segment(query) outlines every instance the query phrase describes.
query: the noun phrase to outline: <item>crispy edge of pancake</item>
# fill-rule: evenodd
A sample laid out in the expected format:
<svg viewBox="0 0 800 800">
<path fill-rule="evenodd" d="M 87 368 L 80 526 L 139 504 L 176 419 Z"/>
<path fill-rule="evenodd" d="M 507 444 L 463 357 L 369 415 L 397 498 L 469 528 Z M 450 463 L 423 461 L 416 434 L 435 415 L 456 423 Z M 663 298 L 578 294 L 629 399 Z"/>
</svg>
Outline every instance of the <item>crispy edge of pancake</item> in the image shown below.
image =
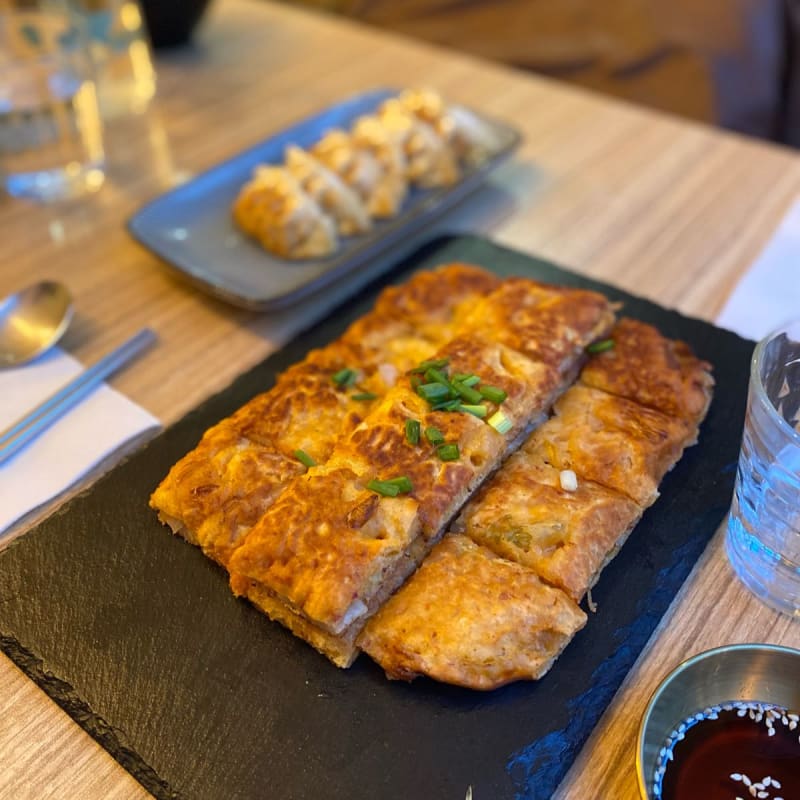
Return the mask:
<svg viewBox="0 0 800 800">
<path fill-rule="evenodd" d="M 623 316 L 608 336 L 614 343 L 613 348 L 591 357 L 581 373 L 580 380 L 585 385 L 632 400 L 665 414 L 697 423 L 704 419 L 712 399 L 714 380 L 709 363 L 695 356 L 690 347 L 684 342 L 667 338 L 651 325 Z"/>
<path fill-rule="evenodd" d="M 384 668 L 390 679 L 412 680 L 420 675 L 472 689 L 489 690 L 519 679 L 538 679 L 546 673 L 577 631 L 586 623 L 586 615 L 565 593 L 546 584 L 532 571 L 497 556 L 488 549 L 470 541 L 467 537 L 451 534 L 444 538 L 431 553 L 417 572 L 370 620 L 358 640 L 359 646 Z"/>
</svg>

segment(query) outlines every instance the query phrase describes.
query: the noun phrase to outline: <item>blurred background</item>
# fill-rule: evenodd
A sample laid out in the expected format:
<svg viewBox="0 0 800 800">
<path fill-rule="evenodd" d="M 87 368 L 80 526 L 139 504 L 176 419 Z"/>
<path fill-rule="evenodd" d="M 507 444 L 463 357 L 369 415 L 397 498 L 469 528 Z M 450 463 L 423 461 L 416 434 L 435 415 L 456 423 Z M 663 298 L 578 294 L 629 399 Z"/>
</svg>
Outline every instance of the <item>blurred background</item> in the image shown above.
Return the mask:
<svg viewBox="0 0 800 800">
<path fill-rule="evenodd" d="M 340 14 L 417 38 L 451 47 L 613 95 L 627 100 L 758 137 L 800 146 L 800 111 L 798 107 L 797 48 L 800 35 L 800 0 L 514 0 L 285 0 L 290 2 Z"/>
</svg>

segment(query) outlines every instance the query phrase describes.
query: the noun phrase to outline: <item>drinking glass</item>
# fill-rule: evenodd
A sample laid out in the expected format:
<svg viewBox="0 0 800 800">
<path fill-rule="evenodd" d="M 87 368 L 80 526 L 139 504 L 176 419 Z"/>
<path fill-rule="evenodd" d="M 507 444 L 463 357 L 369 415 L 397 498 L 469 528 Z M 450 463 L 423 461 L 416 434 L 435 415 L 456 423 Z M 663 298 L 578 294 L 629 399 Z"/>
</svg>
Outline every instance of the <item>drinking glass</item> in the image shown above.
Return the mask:
<svg viewBox="0 0 800 800">
<path fill-rule="evenodd" d="M 84 35 L 75 24 L 66 0 L 0 0 L 0 179 L 10 195 L 45 201 L 71 197 L 98 189 L 104 180 L 102 129 L 98 108 L 92 65 Z"/>
<path fill-rule="evenodd" d="M 156 78 L 140 6 L 137 0 L 69 0 L 77 23 L 85 33 L 96 72 L 96 83 L 100 110 L 104 120 L 144 112 L 156 92 Z"/>
<path fill-rule="evenodd" d="M 732 507 L 729 515 L 726 545 L 729 558 L 736 573 L 751 590 L 773 608 L 800 617 L 800 319 L 781 326 L 757 345 L 752 358 L 746 417 Z"/>
</svg>

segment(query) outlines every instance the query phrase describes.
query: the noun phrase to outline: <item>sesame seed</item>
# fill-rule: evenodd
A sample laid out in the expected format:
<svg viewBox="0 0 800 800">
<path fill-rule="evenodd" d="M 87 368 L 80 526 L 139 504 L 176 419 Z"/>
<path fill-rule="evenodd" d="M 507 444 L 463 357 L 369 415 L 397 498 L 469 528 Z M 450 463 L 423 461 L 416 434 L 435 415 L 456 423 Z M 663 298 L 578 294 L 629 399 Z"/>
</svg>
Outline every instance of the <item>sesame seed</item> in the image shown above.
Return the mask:
<svg viewBox="0 0 800 800">
<path fill-rule="evenodd" d="M 769 796 L 769 792 L 765 791 L 762 790 L 757 793 L 757 797 L 761 800 L 768 797 Z"/>
<path fill-rule="evenodd" d="M 776 732 L 774 728 L 773 727 L 769 727 L 768 730 L 768 736 L 772 736 L 775 735 Z"/>
<path fill-rule="evenodd" d="M 752 783 L 751 779 L 746 775 L 742 775 L 742 781 L 746 786 L 751 787 Z"/>
<path fill-rule="evenodd" d="M 766 777 L 762 779 L 761 783 L 762 783 L 764 787 L 768 787 L 772 784 L 772 780 L 771 776 L 766 776 Z"/>
<path fill-rule="evenodd" d="M 778 789 L 782 788 L 782 784 L 776 779 L 773 778 L 771 782 L 774 787 Z"/>
<path fill-rule="evenodd" d="M 742 775 L 738 773 L 732 773 L 729 777 L 733 780 L 738 782 L 742 781 Z"/>
</svg>

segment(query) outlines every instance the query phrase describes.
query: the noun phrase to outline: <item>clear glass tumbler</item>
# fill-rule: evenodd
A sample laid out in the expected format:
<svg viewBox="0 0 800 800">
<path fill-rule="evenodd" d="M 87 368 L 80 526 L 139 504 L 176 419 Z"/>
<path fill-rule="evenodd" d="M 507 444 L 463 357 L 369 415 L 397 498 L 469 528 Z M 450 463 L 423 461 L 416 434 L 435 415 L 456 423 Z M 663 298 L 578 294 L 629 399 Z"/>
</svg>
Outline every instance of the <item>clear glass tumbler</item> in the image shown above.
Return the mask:
<svg viewBox="0 0 800 800">
<path fill-rule="evenodd" d="M 736 573 L 749 588 L 770 606 L 785 613 L 800 617 L 800 319 L 781 327 L 757 345 L 752 360 L 745 424 L 732 506 L 728 521 L 727 552 Z"/>
<path fill-rule="evenodd" d="M 0 0 L 0 178 L 5 189 L 11 195 L 46 201 L 76 196 L 98 189 L 104 179 L 104 159 L 102 129 L 97 100 L 93 67 L 84 35 L 75 25 L 67 0 Z"/>
<path fill-rule="evenodd" d="M 104 120 L 141 113 L 146 110 L 156 91 L 156 75 L 153 65 L 141 9 L 137 0 L 69 0 L 77 25 L 81 26 L 89 42 L 89 47 L 96 71 L 96 81 L 100 110 Z"/>
</svg>

